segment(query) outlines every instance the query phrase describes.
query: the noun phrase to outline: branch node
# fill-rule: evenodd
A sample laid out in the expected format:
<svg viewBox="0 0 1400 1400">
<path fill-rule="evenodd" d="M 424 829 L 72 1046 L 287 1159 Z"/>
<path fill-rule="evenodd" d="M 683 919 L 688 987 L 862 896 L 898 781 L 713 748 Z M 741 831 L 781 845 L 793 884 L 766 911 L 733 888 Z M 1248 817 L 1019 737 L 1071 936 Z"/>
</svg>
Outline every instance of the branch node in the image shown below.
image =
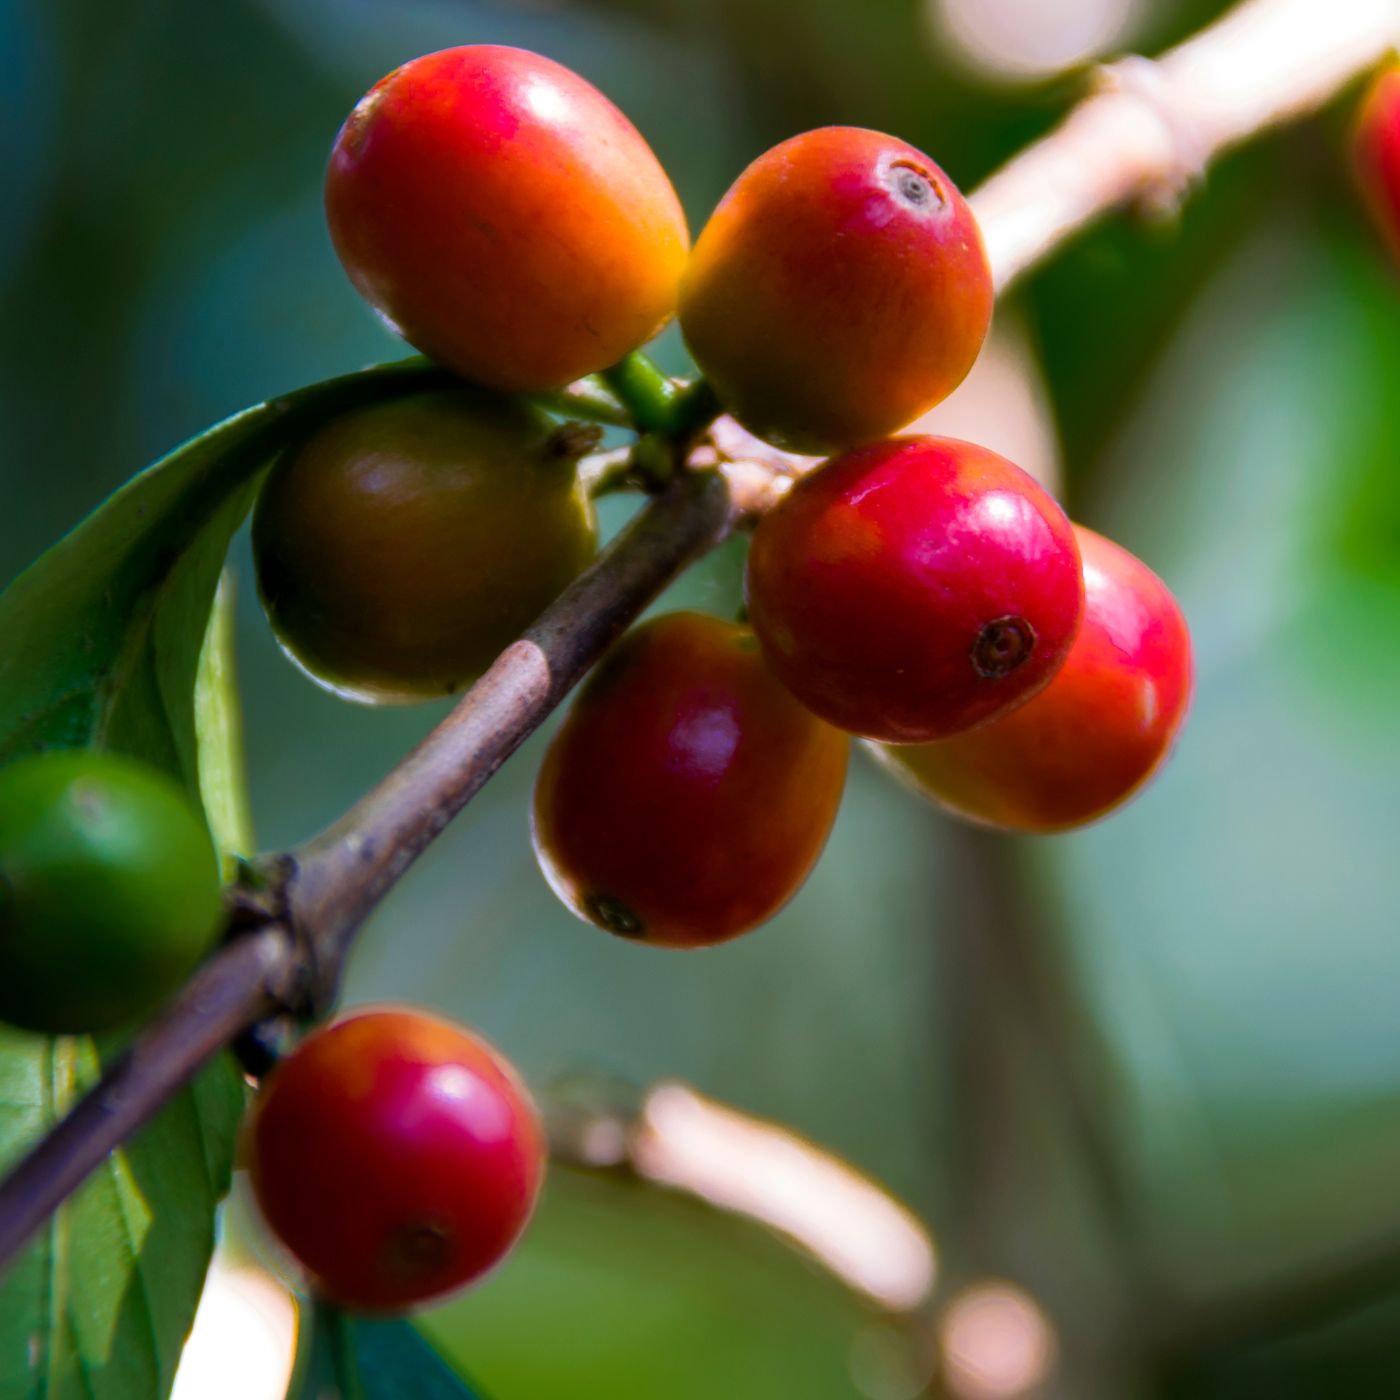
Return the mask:
<svg viewBox="0 0 1400 1400">
<path fill-rule="evenodd" d="M 1094 70 L 1093 87 L 1099 94 L 1122 97 L 1138 105 L 1159 126 L 1168 154 L 1159 169 L 1153 170 L 1135 199 L 1135 208 L 1154 221 L 1174 217 L 1189 194 L 1202 183 L 1215 145 L 1211 136 L 1193 114 L 1190 105 L 1181 101 L 1159 61 L 1136 55 L 1129 55 Z"/>
<path fill-rule="evenodd" d="M 242 879 L 229 892 L 229 940 L 276 925 L 283 930 L 292 947 L 291 976 L 277 1010 L 266 1019 L 269 1024 L 288 1019 L 303 1022 L 315 1021 L 326 1014 L 334 1003 L 339 981 L 335 960 L 327 955 L 315 931 L 296 916 L 290 891 L 298 873 L 298 861 L 292 853 L 275 853 L 245 865 Z M 260 1027 L 252 1028 L 261 1036 Z"/>
</svg>

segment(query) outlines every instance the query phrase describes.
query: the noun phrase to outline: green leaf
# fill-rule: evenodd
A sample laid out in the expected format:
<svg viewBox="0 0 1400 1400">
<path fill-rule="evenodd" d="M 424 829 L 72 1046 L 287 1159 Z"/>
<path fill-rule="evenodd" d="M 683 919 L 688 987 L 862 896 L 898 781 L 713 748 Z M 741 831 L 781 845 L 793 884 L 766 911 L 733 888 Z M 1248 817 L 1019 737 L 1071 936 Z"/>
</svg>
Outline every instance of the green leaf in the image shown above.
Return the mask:
<svg viewBox="0 0 1400 1400">
<path fill-rule="evenodd" d="M 420 362 L 406 362 L 326 382 L 249 410 L 211 429 L 134 478 L 0 594 L 0 764 L 45 748 L 102 746 L 136 755 L 172 773 L 202 805 L 225 857 L 252 848 L 241 774 L 238 709 L 233 680 L 229 607 L 213 606 L 227 545 L 251 504 L 258 474 L 278 450 L 332 415 L 363 403 L 429 387 L 442 373 Z M 212 1250 L 215 1207 L 227 1188 L 245 1092 L 233 1061 L 225 1056 L 108 1161 L 60 1211 L 0 1280 L 0 1394 L 8 1400 L 151 1400 L 168 1394 Z M 102 1059 L 120 1047 L 83 1038 L 46 1039 L 0 1030 L 0 1166 L 13 1160 L 58 1119 L 100 1072 Z"/>
<path fill-rule="evenodd" d="M 19 1400 L 160 1396 L 167 1393 L 204 1276 L 212 1243 L 214 1206 L 227 1187 L 234 1133 L 242 1108 L 242 1087 L 229 1065 L 220 1064 L 171 1105 L 128 1148 L 113 1154 L 5 1275 L 0 1290 L 0 1394 Z M 100 1067 L 97 1046 L 86 1038 L 47 1039 L 0 1031 L 0 1116 L 7 1156 L 56 1120 Z"/>
<path fill-rule="evenodd" d="M 231 577 L 225 573 L 220 582 L 199 659 L 194 692 L 195 727 L 198 752 L 200 796 L 215 844 L 223 856 L 226 876 L 231 875 L 237 858 L 251 856 L 255 847 L 244 765 L 241 707 L 238 700 L 234 644 L 234 589 Z"/>
<path fill-rule="evenodd" d="M 321 383 L 245 411 L 208 430 L 134 478 L 0 593 L 0 763 L 48 747 L 98 746 L 128 752 L 158 764 L 182 779 L 193 795 L 198 795 L 194 690 L 200 650 L 228 542 L 250 506 L 257 473 L 283 445 L 333 415 L 364 402 L 410 392 L 440 381 L 443 373 L 418 360 Z"/>
<path fill-rule="evenodd" d="M 381 1320 L 352 1317 L 319 1302 L 313 1306 L 310 1343 L 288 1400 L 480 1400 L 480 1394 L 458 1376 L 410 1322 L 399 1320 Z"/>
<path fill-rule="evenodd" d="M 690 1197 L 629 1179 L 579 1170 L 553 1162 L 539 1206 L 521 1242 L 489 1278 L 422 1319 L 423 1330 L 448 1358 L 465 1366 L 489 1394 L 528 1400 L 567 1400 L 596 1395 L 615 1400 L 766 1400 L 790 1396 L 810 1400 L 851 1400 L 856 1394 L 913 1396 L 919 1391 L 910 1339 L 890 1316 L 766 1229 Z"/>
</svg>

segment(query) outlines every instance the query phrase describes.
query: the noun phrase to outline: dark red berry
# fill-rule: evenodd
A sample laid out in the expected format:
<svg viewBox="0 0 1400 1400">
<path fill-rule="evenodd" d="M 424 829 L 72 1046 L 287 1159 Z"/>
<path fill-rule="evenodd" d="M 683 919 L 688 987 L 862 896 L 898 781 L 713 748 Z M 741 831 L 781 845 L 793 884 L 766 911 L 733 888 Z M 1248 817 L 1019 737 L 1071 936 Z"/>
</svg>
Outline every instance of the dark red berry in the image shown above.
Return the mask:
<svg viewBox="0 0 1400 1400">
<path fill-rule="evenodd" d="M 847 737 L 804 710 L 771 674 L 749 628 L 690 612 L 660 617 L 630 633 L 602 663 L 552 743 L 538 777 L 534 807 L 534 841 L 541 866 L 552 887 L 575 914 L 627 939 L 679 948 L 714 944 L 739 935 L 772 917 L 794 894 L 814 865 L 828 836 L 843 788 L 848 752 Z"/>
</svg>

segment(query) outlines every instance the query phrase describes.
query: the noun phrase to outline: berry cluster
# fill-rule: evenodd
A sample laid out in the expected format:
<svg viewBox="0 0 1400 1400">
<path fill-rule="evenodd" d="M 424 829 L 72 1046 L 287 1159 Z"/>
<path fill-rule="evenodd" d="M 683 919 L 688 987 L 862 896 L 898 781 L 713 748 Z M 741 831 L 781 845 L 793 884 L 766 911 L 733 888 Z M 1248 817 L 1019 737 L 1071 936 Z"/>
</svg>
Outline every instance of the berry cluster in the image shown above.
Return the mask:
<svg viewBox="0 0 1400 1400">
<path fill-rule="evenodd" d="M 588 438 L 557 423 L 534 398 L 620 366 L 676 315 L 714 406 L 775 446 L 833 456 L 801 478 L 753 530 L 746 623 L 687 613 L 657 617 L 624 637 L 586 685 L 546 754 L 533 799 L 534 846 L 549 883 L 577 916 L 632 940 L 685 949 L 720 943 L 766 922 L 791 898 L 816 863 L 837 814 L 853 734 L 948 809 L 1000 827 L 1049 832 L 1089 822 L 1124 802 L 1158 768 L 1179 730 L 1191 692 L 1190 634 L 1169 590 L 1131 554 L 1070 522 L 1058 504 L 1015 464 L 968 442 L 896 434 L 958 386 L 978 355 L 992 311 L 993 282 L 972 211 L 944 172 L 923 153 L 876 131 L 828 127 L 781 143 L 742 172 L 694 244 L 667 174 L 629 121 L 579 76 L 539 56 L 489 45 L 437 52 L 396 69 L 360 101 L 336 139 L 325 190 L 331 236 L 353 282 L 387 323 L 461 381 L 345 414 L 288 448 L 266 476 L 252 531 L 260 594 L 281 644 L 319 682 L 361 701 L 411 701 L 461 690 L 591 561 L 597 530 L 577 465 Z M 269 1078 L 251 1122 L 249 1165 L 264 1217 L 321 1291 L 348 1306 L 381 1310 L 407 1307 L 475 1279 L 505 1254 L 527 1221 L 543 1173 L 543 1136 L 529 1099 L 498 1056 L 468 1032 L 417 1012 L 377 1009 L 312 1033 Z M 124 757 L 42 754 L 0 772 L 0 1016 L 37 1031 L 88 1031 L 130 1020 L 170 993 L 208 949 L 220 926 L 219 870 L 204 824 L 168 780 Z M 679 470 L 703 422 L 642 423 Z"/>
<path fill-rule="evenodd" d="M 1137 559 L 1069 521 L 1052 498 L 1013 463 L 968 442 L 891 435 L 953 391 L 975 361 L 991 318 L 993 283 L 972 212 L 945 173 L 920 151 L 873 131 L 831 127 L 787 140 L 743 171 L 691 249 L 671 183 L 640 135 L 602 95 L 556 63 L 514 49 L 471 47 L 430 55 L 394 71 L 361 100 L 337 139 L 326 186 L 330 229 L 351 279 L 388 324 L 467 383 L 342 417 L 286 454 L 263 487 L 253 530 L 260 590 L 281 643 L 312 676 L 357 699 L 405 701 L 466 686 L 590 559 L 596 542 L 589 501 L 546 416 L 523 399 L 615 367 L 676 315 L 714 404 L 774 446 L 834 456 L 804 477 L 756 526 L 748 564 L 749 623 L 684 612 L 655 618 L 627 634 L 597 669 L 549 746 L 535 786 L 532 836 L 544 876 L 574 914 L 625 938 L 678 949 L 714 945 L 765 923 L 793 896 L 818 859 L 840 806 L 851 734 L 875 741 L 886 761 L 951 810 L 1003 827 L 1052 831 L 1094 819 L 1126 800 L 1164 759 L 1190 694 L 1190 636 L 1171 594 Z M 405 1307 L 475 1277 L 505 1252 L 528 1216 L 541 1173 L 541 1139 L 529 1104 L 499 1063 L 466 1033 L 406 1012 L 374 1012 L 313 1035 L 274 1073 L 253 1121 L 253 1179 L 265 1217 L 324 1293 L 360 1308 Z"/>
<path fill-rule="evenodd" d="M 748 566 L 749 625 L 683 612 L 636 627 L 597 668 L 549 748 L 536 783 L 532 833 L 543 874 L 574 914 L 625 938 L 684 949 L 721 943 L 765 922 L 792 897 L 818 859 L 842 798 L 850 734 L 868 739 L 881 762 L 952 813 L 1012 831 L 1059 832 L 1100 818 L 1133 796 L 1166 759 L 1190 704 L 1190 630 L 1171 592 L 1138 558 L 1080 525 L 1015 464 L 966 441 L 890 435 L 948 395 L 972 367 L 990 320 L 993 286 L 972 213 L 947 176 L 924 154 L 877 132 L 830 127 L 779 144 L 740 175 L 688 255 L 688 230 L 666 175 L 638 133 L 602 95 L 556 63 L 515 50 L 477 46 L 428 56 L 391 73 L 357 106 L 336 143 L 326 190 L 333 239 L 357 288 L 407 340 L 471 382 L 336 421 L 277 465 L 260 498 L 254 533 L 262 594 L 283 646 L 318 679 L 359 699 L 411 699 L 461 688 L 589 561 L 596 541 L 590 505 L 545 416 L 509 394 L 550 389 L 613 365 L 678 313 L 686 343 L 721 407 L 774 446 L 835 455 L 800 480 L 755 529 Z M 416 1012 L 363 1012 L 307 1038 L 263 1090 L 251 1132 L 253 1183 L 266 1219 L 324 1294 L 362 1310 L 409 1307 L 479 1277 L 505 1254 L 528 1220 L 544 1169 L 537 1115 L 506 1064 L 470 1033 Z M 1356 167 L 1382 229 L 1400 250 L 1400 69 L 1377 80 L 1356 129 Z"/>
<path fill-rule="evenodd" d="M 370 90 L 339 133 L 326 186 L 331 233 L 352 280 L 389 324 L 473 385 L 350 415 L 291 452 L 275 468 L 260 499 L 254 537 L 262 593 L 282 643 L 309 670 L 339 690 L 377 699 L 439 694 L 467 684 L 591 556 L 590 509 L 539 411 L 498 392 L 539 393 L 613 367 L 675 315 L 715 404 L 774 446 L 834 455 L 802 479 L 755 528 L 748 566 L 749 626 L 689 614 L 654 620 L 624 639 L 585 689 L 547 754 L 535 791 L 534 841 L 545 876 L 574 913 L 622 936 L 665 946 L 713 945 L 765 922 L 792 896 L 817 859 L 840 802 L 849 733 L 879 743 L 888 762 L 954 811 L 1005 827 L 1052 831 L 1097 818 L 1138 789 L 1170 749 L 1190 696 L 1190 639 L 1172 596 L 1139 562 L 1072 525 L 1056 502 L 1017 466 L 969 442 L 891 435 L 952 392 L 976 360 L 991 318 L 993 283 L 972 211 L 946 174 L 921 151 L 872 130 L 828 127 L 792 138 L 752 162 L 717 207 L 692 249 L 675 192 L 643 139 L 602 95 L 556 63 L 516 50 L 484 46 L 449 50 L 406 64 Z"/>
</svg>

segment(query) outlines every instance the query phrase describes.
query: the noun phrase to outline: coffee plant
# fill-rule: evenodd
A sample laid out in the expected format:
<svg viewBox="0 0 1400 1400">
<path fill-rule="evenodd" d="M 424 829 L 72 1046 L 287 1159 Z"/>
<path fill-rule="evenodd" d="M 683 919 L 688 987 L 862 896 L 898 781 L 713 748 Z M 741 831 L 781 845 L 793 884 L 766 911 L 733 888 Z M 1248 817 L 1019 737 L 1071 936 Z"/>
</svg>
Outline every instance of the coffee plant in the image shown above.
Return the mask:
<svg viewBox="0 0 1400 1400">
<path fill-rule="evenodd" d="M 1195 677 L 1190 629 L 1167 578 L 1066 512 L 1049 487 L 989 447 L 908 427 L 956 390 L 983 351 L 996 295 L 1105 211 L 1178 202 L 1216 154 L 1376 73 L 1355 117 L 1349 160 L 1380 234 L 1400 251 L 1400 68 L 1384 66 L 1400 29 L 1388 6 L 1340 6 L 1336 42 L 1318 49 L 1292 0 L 1257 0 L 1158 61 L 1124 60 L 1069 117 L 966 198 L 937 161 L 892 134 L 832 125 L 784 139 L 741 172 L 693 241 L 668 174 L 634 125 L 595 87 L 548 56 L 470 42 L 406 62 L 371 87 L 334 137 L 324 192 L 329 235 L 351 283 L 415 354 L 286 393 L 216 425 L 137 475 L 15 578 L 0 598 L 0 1020 L 0 1154 L 0 1395 L 164 1398 L 189 1331 L 236 1158 L 248 1171 L 267 1252 L 310 1301 L 296 1393 L 318 1400 L 473 1394 L 401 1314 L 483 1281 L 529 1228 L 549 1157 L 597 1164 L 565 1101 L 541 1115 L 508 1059 L 472 1030 L 406 1005 L 333 1012 L 359 927 L 456 814 L 582 681 L 540 763 L 531 816 L 541 875 L 571 913 L 655 958 L 754 936 L 804 885 L 838 816 L 852 745 L 958 820 L 1027 833 L 1057 833 L 1106 818 L 1146 790 L 1187 722 Z M 339 821 L 294 850 L 257 854 L 246 826 L 224 567 L 231 539 L 250 514 L 258 594 L 280 646 L 311 680 L 351 702 L 395 706 L 459 694 L 455 709 Z M 637 622 L 668 582 L 732 536 L 748 548 L 743 615 L 672 611 Z M 674 319 L 697 373 L 665 376 L 644 348 Z M 594 500 L 624 492 L 643 502 L 600 554 Z M 612 1158 L 660 1179 L 640 1132 Z M 932 1361 L 901 1394 L 952 1394 Z M 883 1304 L 918 1333 L 922 1295 Z M 120 1301 L 145 1289 L 141 1337 Z"/>
</svg>

